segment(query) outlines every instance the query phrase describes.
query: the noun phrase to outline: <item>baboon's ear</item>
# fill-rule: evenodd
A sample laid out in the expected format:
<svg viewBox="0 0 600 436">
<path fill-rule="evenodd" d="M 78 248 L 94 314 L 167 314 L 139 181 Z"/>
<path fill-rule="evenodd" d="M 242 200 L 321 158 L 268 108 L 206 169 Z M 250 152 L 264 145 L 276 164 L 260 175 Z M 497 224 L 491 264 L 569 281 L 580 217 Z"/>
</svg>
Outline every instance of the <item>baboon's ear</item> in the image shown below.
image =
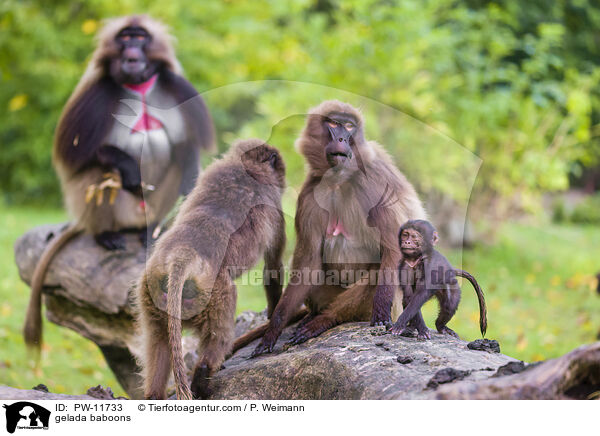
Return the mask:
<svg viewBox="0 0 600 436">
<path fill-rule="evenodd" d="M 434 231 L 432 238 L 432 245 L 435 246 L 439 240 L 439 237 L 437 231 Z"/>
<path fill-rule="evenodd" d="M 262 147 L 256 149 L 257 151 L 257 161 L 263 163 L 267 162 L 270 160 L 272 152 L 265 147 L 266 146 L 260 146 Z"/>
<path fill-rule="evenodd" d="M 270 153 L 268 160 L 272 168 L 275 169 L 277 162 L 279 158 L 277 153 L 273 152 Z"/>
</svg>

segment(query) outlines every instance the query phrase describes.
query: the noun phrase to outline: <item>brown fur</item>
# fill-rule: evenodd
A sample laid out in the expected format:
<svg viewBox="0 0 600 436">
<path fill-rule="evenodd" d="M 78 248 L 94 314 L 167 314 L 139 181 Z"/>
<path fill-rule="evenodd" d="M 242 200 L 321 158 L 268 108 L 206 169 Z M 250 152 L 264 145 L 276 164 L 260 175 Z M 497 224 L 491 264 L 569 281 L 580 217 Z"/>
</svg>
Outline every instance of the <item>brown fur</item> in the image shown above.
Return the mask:
<svg viewBox="0 0 600 436">
<path fill-rule="evenodd" d="M 146 15 L 134 15 L 114 18 L 105 21 L 104 25 L 96 36 L 97 46 L 87 66 L 86 70 L 68 101 L 65 109 L 65 113 L 73 102 L 93 84 L 106 74 L 106 62 L 118 54 L 118 48 L 115 42 L 116 35 L 124 28 L 130 26 L 137 26 L 145 28 L 153 37 L 152 41 L 146 52 L 150 59 L 162 60 L 168 69 L 181 76 L 183 72 L 181 66 L 176 58 L 173 46 L 174 39 L 169 33 L 168 27 Z"/>
<path fill-rule="evenodd" d="M 273 314 L 268 329 L 253 355 L 271 351 L 282 330 L 304 301 L 311 311 L 310 318 L 298 329 L 291 342 L 298 343 L 315 336 L 339 323 L 353 321 L 390 322 L 393 303 L 398 302 L 397 269 L 401 256 L 397 241 L 397 230 L 407 219 L 425 216 L 425 212 L 413 187 L 394 165 L 390 157 L 378 143 L 364 140 L 363 120 L 359 111 L 350 105 L 337 101 L 326 101 L 309 112 L 306 126 L 296 144 L 309 165 L 309 171 L 298 200 L 295 222 L 297 240 L 292 263 L 292 271 L 367 271 L 376 275 L 375 282 L 360 280 L 357 276 L 345 282 L 331 285 L 311 285 L 305 281 L 289 284 Z M 324 123 L 327 119 L 336 118 L 336 114 L 353 118 L 356 128 L 353 134 L 352 156 L 341 170 L 335 172 L 328 164 L 324 150 L 330 139 Z M 348 238 L 338 236 L 333 239 L 328 232 L 332 218 L 338 218 L 349 234 Z"/>
<path fill-rule="evenodd" d="M 35 352 L 39 353 L 42 340 L 41 298 L 41 293 L 46 271 L 52 259 L 64 244 L 81 232 L 73 226 L 69 226 L 58 236 L 56 236 L 46 248 L 37 264 L 32 276 L 31 287 L 31 293 L 27 311 L 26 320 L 23 331 L 24 339 L 27 346 Z"/>
<path fill-rule="evenodd" d="M 212 148 L 214 141 L 212 122 L 204 104 L 191 85 L 181 77 L 181 68 L 175 56 L 172 44 L 172 39 L 164 25 L 144 15 L 136 15 L 108 20 L 98 35 L 96 48 L 84 74 L 66 104 L 56 130 L 53 152 L 53 163 L 60 180 L 65 205 L 73 221 L 68 232 L 85 232 L 95 235 L 127 229 L 144 229 L 148 223 L 155 224 L 165 217 L 175 203 L 181 190 L 182 162 L 172 162 L 155 191 L 145 197 L 148 208 L 140 207 L 141 197 L 123 189 L 119 191 L 113 204 L 106 200 L 99 205 L 86 202 L 85 194 L 88 186 L 99 183 L 107 170 L 97 163 L 96 154 L 114 122 L 114 113 L 123 91 L 121 86 L 111 77 L 108 65 L 111 59 L 120 54 L 115 38 L 119 31 L 129 26 L 144 27 L 153 38 L 145 50 L 148 60 L 160 63 L 158 71 L 160 83 L 179 105 L 190 130 L 188 143 L 177 145 L 183 161 L 193 162 L 199 148 Z M 41 347 L 41 293 L 46 269 L 54 256 L 70 238 L 61 237 L 48 246 L 42 257 L 44 262 L 37 265 L 33 277 L 29 307 L 24 329 L 25 340 L 28 346 Z M 198 159 L 195 170 L 199 169 Z"/>
<path fill-rule="evenodd" d="M 208 378 L 219 369 L 226 355 L 230 353 L 233 341 L 236 290 L 234 279 L 257 263 L 264 254 L 266 271 L 273 275 L 273 282 L 265 286 L 270 314 L 281 296 L 281 258 L 285 242 L 284 222 L 281 210 L 281 196 L 284 185 L 284 166 L 278 151 L 256 139 L 237 143 L 222 160 L 215 162 L 207 169 L 190 195 L 183 204 L 174 224 L 158 242 L 139 283 L 137 299 L 139 308 L 138 324 L 145 341 L 142 363 L 146 398 L 164 399 L 167 380 L 172 366 L 175 379 L 178 399 L 192 399 L 192 393 L 186 381 L 181 345 L 181 326 L 192 328 L 200 340 L 199 356 L 192 383 L 193 394 L 197 397 L 208 397 Z M 263 159 L 275 155 L 275 166 Z M 182 294 L 186 289 L 191 292 L 182 303 Z"/>
<path fill-rule="evenodd" d="M 172 44 L 173 38 L 169 34 L 165 25 L 144 15 L 135 15 L 108 20 L 97 36 L 98 44 L 84 74 L 66 104 L 57 127 L 53 155 L 53 162 L 60 180 L 67 209 L 79 227 L 92 234 L 97 234 L 107 231 L 118 231 L 124 228 L 144 228 L 146 223 L 162 219 L 168 212 L 177 198 L 181 174 L 171 167 L 150 200 L 152 207 L 149 211 L 139 208 L 140 199 L 128 191 L 121 190 L 113 206 L 105 203 L 98 207 L 86 203 L 84 193 L 87 186 L 100 181 L 104 171 L 96 167 L 87 169 L 96 149 L 103 144 L 102 136 L 114 121 L 113 116 L 118 101 L 122 98 L 120 85 L 105 79 L 110 78 L 110 72 L 107 68 L 108 62 L 119 54 L 115 38 L 119 31 L 128 26 L 139 26 L 145 28 L 153 37 L 145 51 L 149 60 L 160 62 L 159 77 L 169 76 L 168 86 L 180 104 L 192 100 L 194 104 L 182 104 L 182 110 L 188 111 L 186 121 L 191 125 L 200 126 L 202 131 L 190 133 L 190 149 L 205 148 L 214 148 L 214 133 L 210 117 L 201 99 L 190 84 L 184 81 L 180 65 L 175 56 Z M 93 134 L 86 144 L 78 126 L 73 127 L 77 114 L 88 108 L 84 101 L 95 93 L 100 94 L 102 98 L 95 96 L 90 109 L 94 120 L 80 120 L 81 124 L 92 121 L 97 125 L 98 134 Z M 95 89 L 101 82 L 103 87 Z M 81 125 L 81 132 L 87 131 Z M 100 99 L 102 104 L 95 102 Z"/>
</svg>

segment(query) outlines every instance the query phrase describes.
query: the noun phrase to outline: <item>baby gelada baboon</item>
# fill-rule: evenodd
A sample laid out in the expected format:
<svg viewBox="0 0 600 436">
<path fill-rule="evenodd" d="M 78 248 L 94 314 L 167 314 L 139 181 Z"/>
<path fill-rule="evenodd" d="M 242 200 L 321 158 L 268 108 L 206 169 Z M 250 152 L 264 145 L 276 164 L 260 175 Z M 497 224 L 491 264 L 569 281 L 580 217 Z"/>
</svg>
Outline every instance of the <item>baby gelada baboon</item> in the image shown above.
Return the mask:
<svg viewBox="0 0 600 436">
<path fill-rule="evenodd" d="M 403 335 L 412 336 L 415 329 L 419 340 L 431 339 L 428 329 L 422 317 L 421 308 L 428 300 L 435 296 L 439 300 L 440 311 L 435 323 L 439 333 L 447 334 L 458 338 L 457 334 L 451 329 L 447 325 L 457 310 L 461 296 L 461 289 L 455 277 L 460 276 L 470 281 L 474 288 L 478 299 L 480 311 L 480 330 L 483 337 L 487 329 L 487 310 L 483 291 L 474 277 L 465 271 L 454 269 L 445 256 L 434 248 L 439 238 L 436 230 L 430 222 L 425 220 L 409 220 L 400 227 L 399 234 L 399 243 L 403 258 L 399 266 L 400 274 L 400 281 L 403 292 L 403 303 L 404 309 L 391 330 L 393 335 Z"/>
<path fill-rule="evenodd" d="M 174 374 L 177 399 L 207 398 L 210 394 L 208 383 L 211 375 L 219 369 L 232 346 L 237 293 L 234 281 L 241 273 L 253 267 L 264 254 L 265 263 L 264 278 L 269 317 L 281 297 L 282 267 L 281 258 L 285 243 L 285 228 L 280 198 L 285 186 L 285 166 L 279 151 L 259 140 L 246 140 L 235 143 L 224 157 L 208 167 L 182 206 L 173 226 L 159 239 L 138 285 L 138 325 L 144 340 L 144 350 L 141 359 L 145 386 L 144 394 L 146 399 L 165 399 L 166 387 L 171 368 Z M 199 339 L 198 360 L 189 390 L 182 353 L 181 338 L 182 325 L 193 330 Z"/>
</svg>

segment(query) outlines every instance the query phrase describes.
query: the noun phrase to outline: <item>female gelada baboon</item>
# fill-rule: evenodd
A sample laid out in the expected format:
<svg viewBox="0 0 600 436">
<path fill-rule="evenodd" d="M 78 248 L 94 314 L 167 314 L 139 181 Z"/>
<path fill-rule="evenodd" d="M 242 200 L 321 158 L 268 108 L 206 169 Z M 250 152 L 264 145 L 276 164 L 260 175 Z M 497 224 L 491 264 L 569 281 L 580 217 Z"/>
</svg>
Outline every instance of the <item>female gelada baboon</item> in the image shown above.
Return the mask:
<svg viewBox="0 0 600 436">
<path fill-rule="evenodd" d="M 146 399 L 164 399 L 168 377 L 172 366 L 178 399 L 206 398 L 209 394 L 208 380 L 213 373 L 218 370 L 232 346 L 236 303 L 236 290 L 234 279 L 257 263 L 263 254 L 265 262 L 265 285 L 270 315 L 281 296 L 282 253 L 285 244 L 284 221 L 281 205 L 285 168 L 281 157 L 277 150 L 258 140 L 247 140 L 235 144 L 223 158 L 209 166 L 183 204 L 173 226 L 158 241 L 138 286 L 139 326 L 145 342 L 142 360 Z M 199 339 L 199 359 L 195 367 L 190 390 L 187 381 L 181 346 L 182 321 L 184 326 L 193 329 Z"/>
<path fill-rule="evenodd" d="M 92 235 L 101 246 L 111 250 L 124 248 L 125 240 L 121 231 L 127 229 L 139 231 L 143 242 L 174 205 L 179 195 L 186 195 L 193 187 L 200 168 L 199 154 L 201 149 L 211 149 L 214 144 L 213 124 L 205 104 L 192 85 L 184 79 L 165 26 L 146 16 L 129 16 L 109 20 L 99 33 L 97 45 L 86 70 L 65 106 L 56 130 L 53 152 L 53 163 L 60 180 L 66 207 L 73 221 L 69 227 L 50 242 L 37 265 L 32 278 L 30 300 L 24 331 L 25 343 L 39 349 L 42 335 L 41 308 L 41 292 L 46 270 L 55 254 L 74 236 L 84 231 Z"/>
<path fill-rule="evenodd" d="M 390 322 L 393 303 L 402 304 L 395 295 L 398 288 L 397 269 L 401 256 L 397 240 L 397 230 L 407 219 L 425 218 L 425 212 L 414 189 L 381 146 L 364 138 L 363 118 L 357 109 L 348 104 L 337 101 L 326 101 L 309 112 L 306 126 L 296 144 L 309 165 L 309 171 L 298 199 L 295 225 L 297 237 L 289 283 L 271 318 L 262 340 L 254 351 L 254 355 L 272 350 L 282 330 L 296 314 L 304 301 L 311 312 L 304 318 L 291 341 L 294 345 L 316 336 L 337 324 L 348 321 L 370 321 L 374 324 Z"/>
</svg>

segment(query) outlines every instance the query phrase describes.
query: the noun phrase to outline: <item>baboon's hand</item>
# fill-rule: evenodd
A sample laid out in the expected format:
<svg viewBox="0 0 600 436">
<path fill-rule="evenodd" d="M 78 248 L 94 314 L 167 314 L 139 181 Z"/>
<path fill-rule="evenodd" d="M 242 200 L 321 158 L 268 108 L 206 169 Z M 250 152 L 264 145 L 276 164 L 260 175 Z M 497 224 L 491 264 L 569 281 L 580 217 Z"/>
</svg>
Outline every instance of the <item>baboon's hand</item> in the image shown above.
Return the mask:
<svg viewBox="0 0 600 436">
<path fill-rule="evenodd" d="M 419 331 L 417 335 L 417 340 L 420 341 L 430 340 L 431 338 L 431 336 L 429 330 L 427 329 L 428 330 Z"/>
<path fill-rule="evenodd" d="M 110 251 L 118 250 L 122 250 L 126 248 L 126 242 L 125 238 L 122 233 L 116 232 L 104 232 L 99 234 L 94 237 L 97 243 L 106 249 Z"/>
<path fill-rule="evenodd" d="M 275 335 L 268 330 L 263 337 L 249 358 L 254 358 L 266 352 L 271 354 L 277 341 L 278 335 Z"/>
<path fill-rule="evenodd" d="M 270 341 L 265 341 L 264 337 L 259 344 L 257 346 L 251 355 L 250 358 L 254 358 L 266 352 L 271 353 L 274 347 L 274 343 L 267 343 Z"/>
<path fill-rule="evenodd" d="M 211 372 L 207 364 L 204 363 L 196 367 L 192 380 L 191 386 L 191 390 L 193 394 L 193 398 L 198 399 L 208 399 L 212 394 L 209 384 Z"/>
<path fill-rule="evenodd" d="M 394 288 L 388 286 L 378 286 L 378 287 L 373 300 L 373 306 L 371 322 L 371 326 L 387 326 L 391 325 L 391 312 Z"/>
<path fill-rule="evenodd" d="M 378 309 L 374 306 L 371 321 L 371 326 L 384 326 L 389 327 L 391 324 L 391 316 L 390 311 L 383 310 L 380 308 Z"/>
<path fill-rule="evenodd" d="M 374 314 L 371 320 L 371 326 L 383 326 L 388 327 L 391 325 L 391 321 L 390 317 L 386 317 L 380 314 L 378 315 Z"/>
<path fill-rule="evenodd" d="M 397 336 L 402 334 L 404 332 L 406 325 L 406 323 L 398 321 L 392 326 L 391 331 L 392 335 L 393 335 Z"/>
<path fill-rule="evenodd" d="M 455 332 L 451 329 L 445 326 L 443 327 L 438 329 L 439 334 L 440 333 L 449 335 L 458 339 L 460 339 L 457 333 Z"/>
<path fill-rule="evenodd" d="M 310 339 L 318 336 L 325 331 L 333 327 L 337 324 L 335 320 L 325 315 L 320 315 L 296 329 L 295 333 L 292 337 L 285 345 L 298 345 Z"/>
<path fill-rule="evenodd" d="M 124 172 L 121 172 L 121 178 L 122 188 L 132 193 L 132 194 L 142 197 L 143 193 L 142 183 L 140 174 Z"/>
</svg>

